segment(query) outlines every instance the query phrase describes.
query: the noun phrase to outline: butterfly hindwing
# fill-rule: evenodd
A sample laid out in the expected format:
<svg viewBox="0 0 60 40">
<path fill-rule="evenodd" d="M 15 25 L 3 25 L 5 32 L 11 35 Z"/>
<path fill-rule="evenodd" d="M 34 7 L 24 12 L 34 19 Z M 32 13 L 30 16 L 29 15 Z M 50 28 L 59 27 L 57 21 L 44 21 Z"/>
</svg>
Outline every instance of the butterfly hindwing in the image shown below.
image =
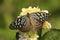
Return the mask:
<svg viewBox="0 0 60 40">
<path fill-rule="evenodd" d="M 29 17 L 25 16 L 24 16 L 20 19 L 23 19 L 21 21 L 21 25 L 22 27 L 18 29 L 21 30 L 23 32 L 29 31 L 30 29 L 31 23 L 30 25 Z"/>
</svg>

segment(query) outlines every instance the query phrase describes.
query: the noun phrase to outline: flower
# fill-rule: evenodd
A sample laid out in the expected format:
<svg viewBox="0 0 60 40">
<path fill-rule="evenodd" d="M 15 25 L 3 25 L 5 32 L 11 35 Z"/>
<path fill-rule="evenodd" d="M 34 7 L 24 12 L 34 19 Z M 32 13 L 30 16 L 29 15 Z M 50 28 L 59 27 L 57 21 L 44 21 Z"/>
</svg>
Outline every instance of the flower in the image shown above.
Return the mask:
<svg viewBox="0 0 60 40">
<path fill-rule="evenodd" d="M 26 15 L 28 12 L 30 14 L 34 12 L 44 12 L 48 13 L 48 11 L 46 10 L 39 10 L 41 9 L 37 7 L 33 7 L 33 9 L 30 5 L 29 8 L 22 8 L 22 13 L 21 11 L 20 16 Z"/>
<path fill-rule="evenodd" d="M 51 29 L 52 26 L 51 25 L 48 21 L 46 21 L 44 22 L 42 27 L 45 29 L 48 28 L 46 29 Z"/>
<path fill-rule="evenodd" d="M 28 12 L 30 14 L 34 12 L 40 12 L 40 9 L 37 7 L 33 7 L 33 9 L 30 5 L 29 8 L 22 8 L 22 13 L 21 11 L 20 15 L 26 15 Z"/>
</svg>

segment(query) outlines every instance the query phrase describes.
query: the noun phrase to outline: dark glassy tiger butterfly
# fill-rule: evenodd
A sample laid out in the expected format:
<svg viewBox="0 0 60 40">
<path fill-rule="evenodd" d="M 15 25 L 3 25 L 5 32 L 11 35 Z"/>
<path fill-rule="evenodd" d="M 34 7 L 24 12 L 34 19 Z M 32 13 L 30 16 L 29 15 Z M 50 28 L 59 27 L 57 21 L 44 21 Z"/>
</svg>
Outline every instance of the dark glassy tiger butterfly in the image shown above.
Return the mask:
<svg viewBox="0 0 60 40">
<path fill-rule="evenodd" d="M 33 29 L 34 30 L 41 28 L 42 28 L 42 26 L 43 22 L 47 20 L 49 16 L 49 13 L 45 12 L 34 12 L 30 14 L 28 12 L 27 15 L 22 16 L 13 21 L 10 25 L 9 28 L 15 30 L 13 29 L 17 29 L 21 31 L 22 32 L 26 32 Z"/>
</svg>

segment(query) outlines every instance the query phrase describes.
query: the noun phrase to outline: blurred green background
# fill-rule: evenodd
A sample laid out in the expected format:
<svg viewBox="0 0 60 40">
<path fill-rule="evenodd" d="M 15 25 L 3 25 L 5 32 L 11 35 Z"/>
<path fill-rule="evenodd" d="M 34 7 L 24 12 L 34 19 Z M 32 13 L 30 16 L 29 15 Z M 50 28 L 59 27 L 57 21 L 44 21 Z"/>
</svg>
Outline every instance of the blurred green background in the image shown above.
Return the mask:
<svg viewBox="0 0 60 40">
<path fill-rule="evenodd" d="M 9 25 L 20 13 L 22 8 L 25 8 L 30 6 L 35 7 L 40 6 L 38 7 L 42 10 L 43 9 L 48 10 L 51 15 L 51 17 L 47 20 L 52 24 L 52 28 L 55 29 L 60 29 L 60 0 L 0 0 L 0 40 L 15 40 L 15 36 L 16 30 L 11 30 L 9 29 Z M 43 33 L 44 33 L 44 32 L 43 31 Z"/>
</svg>

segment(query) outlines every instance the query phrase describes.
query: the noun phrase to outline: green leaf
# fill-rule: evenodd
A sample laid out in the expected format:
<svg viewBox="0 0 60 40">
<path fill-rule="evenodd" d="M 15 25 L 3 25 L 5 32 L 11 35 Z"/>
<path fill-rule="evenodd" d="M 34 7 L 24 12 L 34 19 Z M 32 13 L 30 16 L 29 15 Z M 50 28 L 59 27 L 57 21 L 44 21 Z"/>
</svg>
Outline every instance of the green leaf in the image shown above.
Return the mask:
<svg viewBox="0 0 60 40">
<path fill-rule="evenodd" d="M 60 30 L 58 29 L 51 29 L 51 30 L 44 34 L 42 38 L 44 40 L 60 40 Z"/>
</svg>

